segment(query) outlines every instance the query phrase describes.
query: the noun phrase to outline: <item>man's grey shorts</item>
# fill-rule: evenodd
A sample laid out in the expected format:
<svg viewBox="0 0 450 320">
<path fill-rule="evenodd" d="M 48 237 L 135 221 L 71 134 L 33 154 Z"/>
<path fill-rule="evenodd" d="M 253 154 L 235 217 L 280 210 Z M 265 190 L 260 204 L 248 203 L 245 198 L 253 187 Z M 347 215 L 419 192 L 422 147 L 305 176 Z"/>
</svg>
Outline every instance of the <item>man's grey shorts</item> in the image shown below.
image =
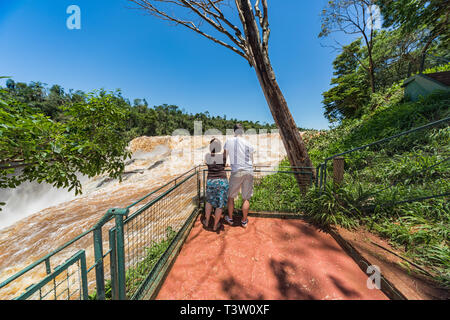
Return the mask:
<svg viewBox="0 0 450 320">
<path fill-rule="evenodd" d="M 229 181 L 229 195 L 228 193 L 229 198 L 236 198 L 241 190 L 243 200 L 250 200 L 253 194 L 253 183 L 254 177 L 252 171 L 237 171 L 231 173 Z"/>
</svg>

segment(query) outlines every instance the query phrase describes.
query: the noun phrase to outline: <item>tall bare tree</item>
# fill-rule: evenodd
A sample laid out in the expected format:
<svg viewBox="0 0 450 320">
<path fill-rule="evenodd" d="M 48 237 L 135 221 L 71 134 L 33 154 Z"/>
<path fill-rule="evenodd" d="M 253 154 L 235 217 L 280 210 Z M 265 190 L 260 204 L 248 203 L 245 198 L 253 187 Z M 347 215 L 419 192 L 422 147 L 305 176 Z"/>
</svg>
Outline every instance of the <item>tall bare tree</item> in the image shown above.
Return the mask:
<svg viewBox="0 0 450 320">
<path fill-rule="evenodd" d="M 363 69 L 367 72 L 372 92 L 376 92 L 375 68 L 373 56 L 374 37 L 377 26 L 377 22 L 380 18 L 379 8 L 375 5 L 376 0 L 330 0 L 322 13 L 322 29 L 319 35 L 320 38 L 328 37 L 331 33 L 341 32 L 348 35 L 361 35 L 367 48 L 368 64 L 355 57 Z"/>
<path fill-rule="evenodd" d="M 277 82 L 269 57 L 269 39 L 270 35 L 268 1 L 264 0 L 208 0 L 127 0 L 134 3 L 141 9 L 157 17 L 177 25 L 181 25 L 231 50 L 245 59 L 255 71 L 275 122 L 280 131 L 281 137 L 287 152 L 288 158 L 293 167 L 306 167 L 315 174 L 303 140 L 292 116 L 282 92 Z M 305 183 L 297 174 L 300 187 L 304 187 Z"/>
</svg>

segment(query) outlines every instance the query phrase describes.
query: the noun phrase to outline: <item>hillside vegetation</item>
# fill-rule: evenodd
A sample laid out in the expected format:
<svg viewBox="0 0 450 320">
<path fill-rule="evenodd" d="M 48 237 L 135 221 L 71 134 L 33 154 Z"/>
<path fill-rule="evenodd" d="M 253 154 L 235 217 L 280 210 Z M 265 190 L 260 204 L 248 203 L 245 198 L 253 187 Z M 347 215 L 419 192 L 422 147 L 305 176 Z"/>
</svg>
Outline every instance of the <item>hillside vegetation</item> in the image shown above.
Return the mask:
<svg viewBox="0 0 450 320">
<path fill-rule="evenodd" d="M 294 211 L 305 214 L 315 223 L 321 226 L 338 225 L 348 228 L 362 226 L 390 240 L 393 245 L 404 249 L 408 257 L 417 263 L 428 268 L 435 278 L 445 286 L 450 286 L 450 209 L 448 193 L 450 189 L 450 165 L 449 161 L 450 149 L 450 128 L 447 122 L 429 129 L 416 132 L 351 154 L 345 157 L 345 172 L 343 185 L 337 188 L 329 178 L 323 191 L 314 186 L 304 195 L 299 193 L 294 177 L 290 174 L 280 173 L 263 178 L 256 187 L 252 205 L 253 210 L 269 210 Z M 329 131 L 320 133 L 312 132 L 307 140 L 308 151 L 315 165 L 322 163 L 327 157 L 392 136 L 398 133 L 450 116 L 450 93 L 436 93 L 417 102 L 403 102 L 403 90 L 398 84 L 383 93 L 372 99 L 373 104 L 375 100 L 383 102 L 359 119 L 348 119 Z M 447 196 L 400 204 L 396 202 L 444 194 Z M 332 163 L 327 167 L 328 177 L 332 176 Z M 286 160 L 282 165 L 289 165 Z"/>
</svg>

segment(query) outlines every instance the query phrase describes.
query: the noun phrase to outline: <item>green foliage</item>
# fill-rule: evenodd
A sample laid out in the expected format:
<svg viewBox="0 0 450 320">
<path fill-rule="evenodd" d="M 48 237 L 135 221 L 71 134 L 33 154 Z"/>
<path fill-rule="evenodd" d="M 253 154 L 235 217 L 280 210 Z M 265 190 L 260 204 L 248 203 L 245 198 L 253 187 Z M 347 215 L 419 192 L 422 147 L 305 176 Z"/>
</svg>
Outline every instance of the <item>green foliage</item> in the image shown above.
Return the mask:
<svg viewBox="0 0 450 320">
<path fill-rule="evenodd" d="M 390 240 L 391 244 L 405 250 L 405 254 L 416 263 L 428 269 L 435 279 L 445 286 L 450 286 L 450 208 L 448 195 L 409 203 L 398 203 L 402 201 L 446 194 L 450 189 L 450 128 L 447 123 L 430 129 L 410 134 L 379 145 L 352 153 L 345 158 L 344 184 L 338 188 L 329 179 L 323 190 L 313 187 L 304 195 L 300 194 L 294 178 L 286 178 L 281 173 L 263 178 L 261 182 L 255 186 L 255 196 L 252 200 L 251 207 L 256 210 L 296 211 L 304 214 L 313 222 L 319 226 L 338 225 L 348 228 L 362 226 Z M 399 88 L 397 84 L 377 97 L 377 101 L 371 101 L 376 107 L 359 119 L 345 120 L 338 126 L 329 131 L 314 135 L 307 140 L 308 152 L 316 165 L 335 154 L 380 140 L 396 134 L 449 116 L 450 93 L 436 93 L 418 102 L 402 102 L 401 98 L 395 94 Z M 329 177 L 332 176 L 332 167 L 330 162 L 327 169 Z M 275 204 L 270 203 L 272 199 L 278 199 Z"/>
<path fill-rule="evenodd" d="M 178 106 L 172 105 L 163 105 L 150 108 L 146 104 L 136 105 L 130 106 L 130 115 L 127 127 L 127 134 L 129 139 L 144 135 L 149 136 L 159 136 L 172 135 L 176 129 L 180 129 L 187 130 L 192 136 L 194 133 L 194 121 L 202 121 L 202 131 L 204 134 L 207 130 L 214 129 L 219 130 L 222 134 L 226 134 L 226 130 L 232 129 L 237 122 L 241 122 L 245 130 L 252 129 L 258 130 L 263 129 L 269 130 L 277 127 L 273 124 L 261 124 L 258 122 L 244 121 L 240 121 L 236 119 L 226 119 L 226 116 L 222 117 L 218 116 L 211 116 L 209 112 L 193 114 L 189 114 L 181 110 Z"/>
<path fill-rule="evenodd" d="M 364 30 L 370 27 L 363 23 L 369 18 L 368 10 L 361 9 L 370 5 L 373 1 L 348 0 L 330 0 L 322 14 L 323 26 L 319 38 L 329 36 L 332 32 L 343 31 L 348 34 L 358 34 L 362 36 L 347 45 L 340 45 L 341 50 L 333 63 L 334 71 L 334 76 L 331 80 L 332 88 L 323 93 L 324 114 L 330 122 L 337 122 L 347 119 L 355 119 L 360 118 L 377 106 L 382 104 L 377 103 L 381 96 L 386 96 L 386 90 L 390 90 L 394 84 L 399 84 L 403 80 L 426 69 L 428 73 L 448 70 L 448 60 L 450 59 L 449 44 L 448 12 L 450 11 L 450 5 L 448 1 L 433 0 L 380 0 L 374 1 L 381 6 L 381 10 L 384 20 L 384 26 L 394 28 L 378 30 Z M 370 84 L 373 79 L 373 91 Z"/>
<path fill-rule="evenodd" d="M 447 92 L 437 92 L 416 102 L 404 102 L 396 103 L 396 101 L 402 101 L 397 93 L 392 94 L 392 90 L 386 90 L 387 96 L 378 96 L 378 102 L 373 103 L 378 105 L 374 110 L 367 113 L 359 119 L 353 119 L 343 120 L 340 125 L 326 132 L 311 139 L 308 145 L 308 152 L 312 160 L 315 165 L 322 163 L 324 159 L 340 152 L 371 143 L 391 136 L 396 134 L 449 116 L 450 94 Z M 395 85 L 393 90 L 402 90 L 399 86 Z"/>
<path fill-rule="evenodd" d="M 425 74 L 432 73 L 441 72 L 450 71 L 450 61 L 449 63 L 442 65 L 426 69 L 423 73 Z"/>
<path fill-rule="evenodd" d="M 436 0 L 377 0 L 377 4 L 380 6 L 384 21 L 384 27 L 398 27 L 402 29 L 404 33 L 418 32 L 423 29 L 428 29 L 430 34 L 435 35 L 441 35 L 448 38 L 448 13 L 450 10 L 450 5 L 448 1 Z"/>
<path fill-rule="evenodd" d="M 325 110 L 324 114 L 329 121 L 333 122 L 348 118 L 354 118 L 359 116 L 363 106 L 367 101 L 370 94 L 368 79 L 364 71 L 363 73 L 357 61 L 359 59 L 363 59 L 363 53 L 361 49 L 361 39 L 358 39 L 348 46 L 344 46 L 341 54 L 337 57 L 333 63 L 334 69 L 334 77 L 331 81 L 332 88 L 322 94 L 324 98 L 323 102 Z"/>
<path fill-rule="evenodd" d="M 271 174 L 264 177 L 258 181 L 255 181 L 253 197 L 252 198 L 252 210 L 265 211 L 294 212 L 298 209 L 300 201 L 300 193 L 297 182 L 292 174 L 280 172 L 279 173 Z M 236 203 L 236 207 L 240 207 L 243 202 L 240 196 Z M 281 166 L 289 166 L 289 162 L 286 160 L 282 162 Z M 283 171 L 282 167 L 279 171 Z"/>
<path fill-rule="evenodd" d="M 2 104 L 0 111 L 0 188 L 13 188 L 25 181 L 47 182 L 59 188 L 75 189 L 76 194 L 81 193 L 81 185 L 77 175 L 81 174 L 91 177 L 106 172 L 113 178 L 119 178 L 124 168 L 124 160 L 130 155 L 125 149 L 127 142 L 123 134 L 127 112 L 120 103 L 115 93 L 98 92 L 85 95 L 82 100 L 64 105 L 59 108 L 62 120 L 57 122 L 45 115 L 36 107 L 22 102 L 13 96 L 6 89 L 0 89 Z"/>
<path fill-rule="evenodd" d="M 194 132 L 194 121 L 202 121 L 202 128 L 204 133 L 209 129 L 216 129 L 225 134 L 227 129 L 232 129 L 235 123 L 241 122 L 245 129 L 254 129 L 258 130 L 263 129 L 276 129 L 276 125 L 249 121 L 241 121 L 237 119 L 229 119 L 225 116 L 211 116 L 209 112 L 190 114 L 181 109 L 177 106 L 164 104 L 159 106 L 150 107 L 145 99 L 135 99 L 132 103 L 123 97 L 119 91 L 114 98 L 114 102 L 124 108 L 127 113 L 127 118 L 123 128 L 125 137 L 128 141 L 140 136 L 159 136 L 172 135 L 175 130 L 180 129 L 185 129 L 192 135 Z M 55 85 L 49 88 L 44 84 L 39 82 L 32 82 L 29 84 L 18 82 L 9 79 L 4 89 L 11 97 L 20 102 L 47 116 L 54 121 L 63 121 L 65 117 L 64 111 L 60 106 L 86 102 L 86 94 L 81 91 L 73 91 L 65 92 L 61 86 Z"/>
</svg>

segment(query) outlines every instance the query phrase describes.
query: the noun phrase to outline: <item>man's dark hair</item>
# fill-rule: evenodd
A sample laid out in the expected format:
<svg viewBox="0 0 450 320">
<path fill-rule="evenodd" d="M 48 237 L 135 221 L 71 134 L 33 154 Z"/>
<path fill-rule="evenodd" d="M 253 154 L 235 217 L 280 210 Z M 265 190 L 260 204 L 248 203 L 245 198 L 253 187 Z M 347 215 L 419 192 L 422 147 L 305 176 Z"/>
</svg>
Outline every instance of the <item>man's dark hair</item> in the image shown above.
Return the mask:
<svg viewBox="0 0 450 320">
<path fill-rule="evenodd" d="M 243 124 L 238 123 L 236 125 L 235 123 L 234 130 L 235 134 L 242 135 L 244 133 L 244 129 L 242 125 Z"/>
</svg>

